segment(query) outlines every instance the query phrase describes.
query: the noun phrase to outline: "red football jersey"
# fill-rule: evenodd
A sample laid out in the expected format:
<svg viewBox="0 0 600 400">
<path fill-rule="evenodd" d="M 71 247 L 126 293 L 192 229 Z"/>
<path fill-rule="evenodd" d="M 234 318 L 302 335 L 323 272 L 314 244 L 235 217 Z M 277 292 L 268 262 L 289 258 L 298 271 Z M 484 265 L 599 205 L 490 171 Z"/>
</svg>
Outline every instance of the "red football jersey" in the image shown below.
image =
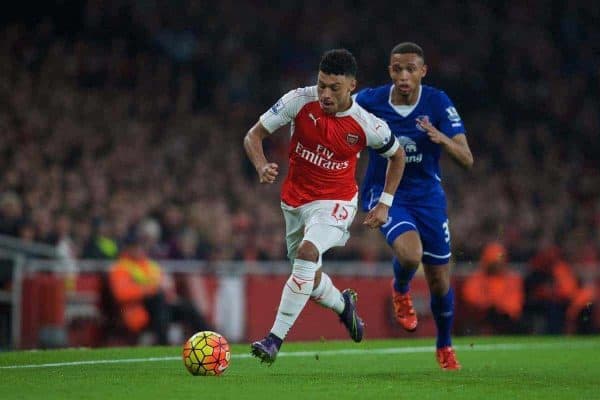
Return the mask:
<svg viewBox="0 0 600 400">
<path fill-rule="evenodd" d="M 261 124 L 271 133 L 291 121 L 291 137 L 289 151 L 289 170 L 282 187 L 281 201 L 294 208 L 316 200 L 351 200 L 358 191 L 355 175 L 358 154 L 367 146 L 372 147 L 387 158 L 397 151 L 398 145 L 388 126 L 385 122 L 366 111 L 354 101 L 351 107 L 346 111 L 330 115 L 323 112 L 318 101 L 316 86 L 295 89 L 286 94 L 272 107 L 260 117 Z"/>
</svg>

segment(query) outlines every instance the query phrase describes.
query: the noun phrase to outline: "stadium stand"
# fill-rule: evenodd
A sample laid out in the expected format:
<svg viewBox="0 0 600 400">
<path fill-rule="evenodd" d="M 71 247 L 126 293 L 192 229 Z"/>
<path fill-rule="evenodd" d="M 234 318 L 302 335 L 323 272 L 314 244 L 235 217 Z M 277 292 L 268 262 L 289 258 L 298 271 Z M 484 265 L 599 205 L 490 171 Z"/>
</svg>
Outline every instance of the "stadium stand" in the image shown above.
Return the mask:
<svg viewBox="0 0 600 400">
<path fill-rule="evenodd" d="M 147 218 L 156 222 L 159 234 L 151 254 L 154 258 L 259 261 L 281 260 L 286 257 L 281 235 L 282 219 L 276 201 L 280 187 L 257 186 L 254 171 L 243 155 L 241 139 L 254 117 L 276 100 L 278 93 L 314 82 L 312 67 L 324 49 L 346 46 L 357 55 L 359 88 L 387 82 L 387 50 L 401 40 L 417 41 L 425 49 L 430 72 L 425 82 L 446 88 L 461 112 L 476 162 L 471 173 L 458 172 L 450 162 L 444 167 L 455 259 L 462 266 L 475 261 L 484 243 L 501 239 L 515 263 L 527 263 L 541 249 L 557 244 L 582 281 L 591 282 L 598 278 L 600 261 L 600 140 L 600 50 L 600 10 L 594 2 L 495 1 L 470 3 L 459 7 L 452 1 L 423 0 L 392 9 L 380 2 L 355 1 L 256 2 L 135 1 L 79 0 L 41 7 L 34 16 L 22 5 L 1 17 L 0 32 L 0 233 L 28 241 L 55 245 L 70 259 L 112 258 L 131 227 Z M 389 259 L 388 249 L 375 234 L 356 224 L 349 245 L 331 253 L 335 260 L 361 260 L 368 264 Z M 269 141 L 269 151 L 280 165 L 286 164 L 286 134 Z M 320 14 L 334 11 L 338 18 L 317 30 L 313 24 Z M 2 273 L 1 290 L 11 283 Z M 256 25 L 257 19 L 275 23 Z"/>
</svg>

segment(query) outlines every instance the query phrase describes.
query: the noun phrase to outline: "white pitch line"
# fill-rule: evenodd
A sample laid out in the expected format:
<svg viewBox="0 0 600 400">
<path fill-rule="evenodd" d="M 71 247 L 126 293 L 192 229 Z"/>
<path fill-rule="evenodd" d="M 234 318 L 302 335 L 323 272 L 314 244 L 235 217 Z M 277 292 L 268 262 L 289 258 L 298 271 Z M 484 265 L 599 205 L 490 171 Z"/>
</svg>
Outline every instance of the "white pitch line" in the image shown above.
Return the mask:
<svg viewBox="0 0 600 400">
<path fill-rule="evenodd" d="M 8 366 L 0 366 L 0 369 L 18 369 L 25 368 L 48 367 L 56 367 L 71 366 L 86 365 L 109 364 L 131 363 L 148 362 L 166 361 L 181 360 L 181 357 L 151 357 L 147 358 L 137 358 L 123 359 L 101 360 L 73 361 L 75 362 L 63 362 L 39 364 L 12 365 Z"/>
<path fill-rule="evenodd" d="M 598 347 L 598 342 L 571 342 L 565 341 L 546 343 L 521 343 L 489 344 L 457 345 L 453 346 L 458 350 L 465 351 L 493 351 L 497 350 L 506 351 L 515 351 L 529 349 L 576 349 Z M 277 357 L 313 357 L 316 355 L 322 356 L 333 355 L 348 355 L 377 354 L 382 355 L 393 354 L 424 353 L 433 351 L 433 346 L 421 346 L 417 347 L 382 348 L 368 349 L 351 349 L 299 351 L 297 352 L 280 352 Z M 145 362 L 179 361 L 183 358 L 171 356 L 166 357 L 133 358 L 125 359 L 95 360 L 36 364 L 31 364 L 0 366 L 0 369 L 15 369 L 59 367 L 104 364 L 138 363 Z M 250 358 L 251 354 L 234 354 L 231 358 L 238 359 L 243 359 Z"/>
</svg>

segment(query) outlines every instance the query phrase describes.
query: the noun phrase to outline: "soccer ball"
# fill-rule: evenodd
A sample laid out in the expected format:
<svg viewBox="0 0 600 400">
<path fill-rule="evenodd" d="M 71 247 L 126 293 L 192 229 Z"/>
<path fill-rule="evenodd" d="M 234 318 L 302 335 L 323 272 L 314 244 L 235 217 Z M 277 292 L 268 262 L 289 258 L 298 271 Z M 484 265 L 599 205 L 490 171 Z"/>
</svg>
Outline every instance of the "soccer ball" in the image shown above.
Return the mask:
<svg viewBox="0 0 600 400">
<path fill-rule="evenodd" d="M 182 354 L 184 364 L 188 371 L 193 375 L 220 375 L 228 368 L 230 361 L 230 347 L 226 339 L 218 333 L 211 331 L 202 331 L 196 333 L 187 340 L 183 346 L 183 350 Z"/>
</svg>

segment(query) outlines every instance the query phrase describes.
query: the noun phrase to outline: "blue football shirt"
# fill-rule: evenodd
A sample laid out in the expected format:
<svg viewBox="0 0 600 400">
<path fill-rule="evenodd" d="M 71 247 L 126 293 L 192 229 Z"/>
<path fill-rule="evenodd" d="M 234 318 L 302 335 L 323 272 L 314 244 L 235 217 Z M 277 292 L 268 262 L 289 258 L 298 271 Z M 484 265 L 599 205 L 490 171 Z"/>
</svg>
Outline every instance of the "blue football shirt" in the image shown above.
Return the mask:
<svg viewBox="0 0 600 400">
<path fill-rule="evenodd" d="M 396 106 L 391 103 L 392 84 L 361 90 L 354 98 L 364 108 L 387 122 L 392 132 L 404 148 L 406 155 L 406 165 L 403 177 L 395 196 L 394 203 L 405 205 L 419 205 L 427 207 L 446 208 L 445 195 L 441 184 L 442 178 L 439 165 L 441 146 L 431 141 L 425 131 L 418 127 L 416 119 L 428 119 L 439 130 L 450 137 L 466 132 L 461 119 L 448 96 L 443 91 L 421 84 L 419 98 L 414 106 Z M 374 198 L 378 198 L 384 186 L 387 160 L 369 148 L 369 162 L 361 190 L 362 205 L 365 212 Z"/>
</svg>

